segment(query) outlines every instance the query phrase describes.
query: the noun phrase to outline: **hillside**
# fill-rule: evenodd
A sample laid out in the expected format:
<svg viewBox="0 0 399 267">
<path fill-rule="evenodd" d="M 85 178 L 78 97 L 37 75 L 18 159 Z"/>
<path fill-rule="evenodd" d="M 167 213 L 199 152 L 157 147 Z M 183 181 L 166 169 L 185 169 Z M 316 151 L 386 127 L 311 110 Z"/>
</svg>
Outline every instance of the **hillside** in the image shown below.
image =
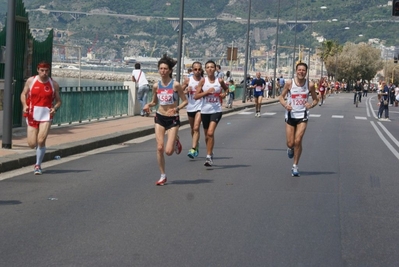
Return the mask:
<svg viewBox="0 0 399 267">
<path fill-rule="evenodd" d="M 178 35 L 170 23 L 162 19 L 152 19 L 148 21 L 140 21 L 112 16 L 97 15 L 94 13 L 123 14 L 144 16 L 179 17 L 180 0 L 121 0 L 115 1 L 95 0 L 89 1 L 67 0 L 54 0 L 50 2 L 42 0 L 25 0 L 26 9 L 36 9 L 42 6 L 50 10 L 93 12 L 92 16 L 85 16 L 75 19 L 68 14 L 57 16 L 40 12 L 29 12 L 29 16 L 31 28 L 55 28 L 69 31 L 69 35 L 55 38 L 55 43 L 81 45 L 84 51 L 91 49 L 100 58 L 109 60 L 137 55 L 158 56 L 165 52 L 176 55 Z M 397 45 L 396 26 L 391 17 L 391 6 L 387 6 L 387 0 L 363 0 L 360 5 L 358 0 L 304 0 L 296 2 L 285 0 L 280 0 L 280 16 L 281 22 L 279 36 L 279 46 L 294 46 L 295 28 L 290 28 L 284 21 L 319 21 L 312 26 L 299 24 L 296 29 L 298 44 L 313 48 L 317 46 L 318 42 L 315 36 L 323 36 L 327 39 L 334 39 L 341 43 L 366 41 L 371 38 L 378 38 L 385 41 L 386 45 Z M 203 57 L 222 58 L 227 48 L 233 41 L 241 53 L 245 52 L 246 22 L 248 10 L 248 0 L 185 0 L 185 17 L 212 18 L 230 17 L 234 18 L 241 17 L 242 21 L 209 20 L 194 28 L 188 23 L 184 22 L 185 43 L 189 57 Z M 276 22 L 262 22 L 251 24 L 251 49 L 263 47 L 267 50 L 271 48 L 275 42 Z M 278 0 L 252 0 L 251 19 L 277 19 Z M 8 0 L 0 0 L 0 21 L 5 25 L 5 15 Z M 117 39 L 116 34 L 125 36 Z"/>
</svg>

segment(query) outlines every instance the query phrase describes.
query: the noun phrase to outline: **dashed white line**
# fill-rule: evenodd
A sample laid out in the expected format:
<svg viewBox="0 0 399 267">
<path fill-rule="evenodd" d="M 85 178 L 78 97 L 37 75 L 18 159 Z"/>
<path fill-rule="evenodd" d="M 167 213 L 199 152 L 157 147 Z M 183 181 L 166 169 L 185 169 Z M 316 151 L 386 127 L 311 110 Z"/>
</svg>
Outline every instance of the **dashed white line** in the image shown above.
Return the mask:
<svg viewBox="0 0 399 267">
<path fill-rule="evenodd" d="M 355 116 L 355 119 L 362 120 L 367 120 L 367 117 L 361 117 Z"/>
<path fill-rule="evenodd" d="M 342 115 L 332 115 L 332 118 L 344 118 L 344 116 Z"/>
</svg>

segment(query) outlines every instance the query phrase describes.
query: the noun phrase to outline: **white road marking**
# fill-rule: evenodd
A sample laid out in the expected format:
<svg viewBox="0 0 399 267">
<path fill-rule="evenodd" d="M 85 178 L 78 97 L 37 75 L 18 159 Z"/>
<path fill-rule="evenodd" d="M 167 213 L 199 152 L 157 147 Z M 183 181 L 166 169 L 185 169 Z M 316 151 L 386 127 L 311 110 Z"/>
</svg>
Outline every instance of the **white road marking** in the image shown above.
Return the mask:
<svg viewBox="0 0 399 267">
<path fill-rule="evenodd" d="M 332 115 L 332 118 L 344 118 L 344 116 L 342 115 Z"/>
<path fill-rule="evenodd" d="M 378 124 L 391 139 L 396 145 L 397 146 L 399 147 L 399 142 L 385 127 L 381 122 L 377 122 Z"/>
<path fill-rule="evenodd" d="M 255 113 L 253 112 L 241 112 L 238 114 L 243 115 L 250 115 Z"/>
<path fill-rule="evenodd" d="M 355 119 L 362 120 L 367 120 L 367 117 L 361 117 L 355 116 Z"/>
<path fill-rule="evenodd" d="M 379 129 L 378 128 L 372 120 L 371 123 L 371 124 L 379 136 L 380 138 L 385 144 L 388 148 L 397 158 L 399 161 L 399 154 L 395 149 L 387 140 L 383 135 Z"/>
<path fill-rule="evenodd" d="M 319 117 L 322 115 L 320 114 L 309 114 L 309 117 Z"/>
<path fill-rule="evenodd" d="M 263 113 L 260 115 L 271 116 L 276 115 L 276 113 Z"/>
</svg>

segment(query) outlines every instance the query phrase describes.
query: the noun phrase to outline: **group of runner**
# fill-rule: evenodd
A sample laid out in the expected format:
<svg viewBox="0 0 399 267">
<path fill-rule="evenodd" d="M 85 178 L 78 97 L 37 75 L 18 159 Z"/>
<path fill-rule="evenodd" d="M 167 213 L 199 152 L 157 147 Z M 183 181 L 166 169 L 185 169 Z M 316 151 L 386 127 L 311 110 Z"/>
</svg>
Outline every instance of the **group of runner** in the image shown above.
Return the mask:
<svg viewBox="0 0 399 267">
<path fill-rule="evenodd" d="M 206 76 L 203 78 L 203 71 L 201 62 L 194 62 L 192 65 L 193 74 L 186 78 L 182 84 L 172 79 L 172 72 L 175 65 L 176 61 L 165 55 L 158 61 L 158 71 L 162 79 L 153 85 L 153 96 L 152 101 L 144 106 L 144 111 L 150 112 L 150 108 L 160 104 L 155 115 L 155 130 L 157 146 L 157 158 L 161 176 L 155 185 L 164 185 L 167 181 L 164 154 L 169 155 L 181 153 L 182 147 L 179 140 L 178 131 L 180 123 L 179 111 L 186 106 L 189 122 L 191 128 L 192 142 L 191 147 L 188 152 L 188 157 L 193 158 L 198 157 L 199 152 L 198 147 L 200 136 L 200 127 L 201 121 L 203 126 L 207 153 L 204 165 L 209 167 L 213 165 L 213 150 L 215 142 L 215 131 L 222 116 L 222 100 L 228 93 L 228 87 L 222 78 L 218 78 L 215 74 L 216 70 L 216 63 L 210 60 L 205 63 L 205 70 Z M 168 136 L 166 146 L 164 145 L 166 132 Z"/>
<path fill-rule="evenodd" d="M 198 146 L 200 138 L 200 123 L 203 125 L 207 153 L 204 165 L 209 167 L 213 165 L 213 150 L 215 142 L 215 132 L 218 124 L 222 117 L 222 101 L 229 92 L 228 86 L 223 79 L 216 76 L 216 64 L 212 60 L 205 62 L 205 72 L 200 62 L 194 62 L 192 66 L 193 74 L 186 78 L 182 84 L 172 78 L 173 67 L 178 62 L 165 54 L 158 62 L 158 71 L 161 79 L 152 86 L 153 99 L 143 107 L 143 111 L 149 113 L 151 108 L 159 104 L 154 118 L 157 149 L 157 160 L 161 175 L 155 185 L 164 185 L 167 181 L 164 155 L 180 154 L 182 150 L 178 135 L 180 120 L 179 111 L 185 107 L 188 115 L 192 138 L 191 147 L 188 152 L 188 158 L 197 158 L 199 153 Z M 49 77 L 50 64 L 46 62 L 40 62 L 37 67 L 38 75 L 28 79 L 21 96 L 24 114 L 27 119 L 27 126 L 28 143 L 31 148 L 36 148 L 37 161 L 34 167 L 34 174 L 42 174 L 41 165 L 46 149 L 45 143 L 51 126 L 52 118 L 62 103 L 59 92 L 59 85 Z M 306 63 L 299 63 L 296 67 L 296 77 L 285 83 L 283 91 L 279 98 L 281 104 L 285 107 L 286 135 L 288 157 L 294 159 L 292 170 L 292 176 L 299 176 L 298 165 L 302 149 L 302 140 L 307 125 L 309 109 L 317 105 L 318 101 L 313 82 L 306 79 L 307 67 Z M 254 88 L 256 98 L 255 107 L 257 116 L 259 116 L 265 82 L 258 72 L 251 86 Z M 308 99 L 310 93 L 313 100 L 310 104 Z M 166 146 L 165 143 L 165 135 L 167 135 Z"/>
</svg>

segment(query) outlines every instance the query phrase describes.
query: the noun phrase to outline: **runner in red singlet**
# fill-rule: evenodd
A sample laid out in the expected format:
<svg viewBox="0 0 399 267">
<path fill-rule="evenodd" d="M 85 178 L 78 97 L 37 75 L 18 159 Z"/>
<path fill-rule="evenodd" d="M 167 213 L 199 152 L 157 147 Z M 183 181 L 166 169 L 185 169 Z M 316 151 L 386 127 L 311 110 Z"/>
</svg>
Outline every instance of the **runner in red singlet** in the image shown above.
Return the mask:
<svg viewBox="0 0 399 267">
<path fill-rule="evenodd" d="M 41 164 L 43 160 L 46 150 L 45 144 L 51 125 L 53 117 L 62 103 L 59 92 L 59 84 L 49 76 L 50 68 L 50 64 L 46 62 L 40 62 L 37 67 L 38 75 L 29 78 L 26 83 L 20 97 L 23 107 L 24 117 L 26 117 L 27 127 L 27 139 L 29 147 L 36 148 L 36 163 L 34 167 L 34 175 L 42 175 Z"/>
</svg>

